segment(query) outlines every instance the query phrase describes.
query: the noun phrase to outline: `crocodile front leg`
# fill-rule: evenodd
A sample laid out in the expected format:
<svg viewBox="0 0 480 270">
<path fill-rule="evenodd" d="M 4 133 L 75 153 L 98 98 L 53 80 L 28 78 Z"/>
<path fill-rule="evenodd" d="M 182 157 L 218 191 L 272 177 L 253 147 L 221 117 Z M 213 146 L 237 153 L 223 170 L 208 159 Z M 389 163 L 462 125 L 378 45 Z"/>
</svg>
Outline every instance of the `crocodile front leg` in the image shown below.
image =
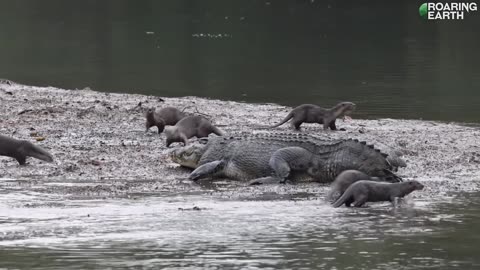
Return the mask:
<svg viewBox="0 0 480 270">
<path fill-rule="evenodd" d="M 204 164 L 195 169 L 189 176 L 188 178 L 194 181 L 211 176 L 219 172 L 225 168 L 226 162 L 222 160 L 218 161 L 215 161 Z"/>
<path fill-rule="evenodd" d="M 278 150 L 272 155 L 269 161 L 269 165 L 273 171 L 274 176 L 268 177 L 258 178 L 251 181 L 249 185 L 255 185 L 269 183 L 285 183 L 290 175 L 291 170 L 303 170 L 307 171 L 312 159 L 313 154 L 305 149 L 300 147 L 286 147 Z"/>
</svg>

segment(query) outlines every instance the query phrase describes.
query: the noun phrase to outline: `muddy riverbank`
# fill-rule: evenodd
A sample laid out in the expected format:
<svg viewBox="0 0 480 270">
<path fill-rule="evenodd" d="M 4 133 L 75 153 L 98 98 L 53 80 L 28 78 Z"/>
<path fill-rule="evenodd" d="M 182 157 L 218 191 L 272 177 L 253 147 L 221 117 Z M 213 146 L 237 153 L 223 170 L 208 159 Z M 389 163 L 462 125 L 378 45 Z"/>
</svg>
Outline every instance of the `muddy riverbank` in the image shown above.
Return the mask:
<svg viewBox="0 0 480 270">
<path fill-rule="evenodd" d="M 345 132 L 329 132 L 328 136 L 357 138 L 368 141 L 384 151 L 400 151 L 408 165 L 398 172 L 403 178 L 420 180 L 427 187 L 420 192 L 414 192 L 400 208 L 391 208 L 389 204 L 373 204 L 361 209 L 333 208 L 323 200 L 328 186 L 315 183 L 302 183 L 282 185 L 246 186 L 243 182 L 224 180 L 192 182 L 186 179 L 189 171 L 179 167 L 168 159 L 163 135 L 158 135 L 154 129 L 145 133 L 143 112 L 148 107 L 176 106 L 181 108 L 194 105 L 201 112 L 208 115 L 228 134 L 251 131 L 262 132 L 253 127 L 280 121 L 291 109 L 273 104 L 250 104 L 190 97 L 174 98 L 124 94 L 107 94 L 86 89 L 76 90 L 37 87 L 2 83 L 0 87 L 0 134 L 31 141 L 49 150 L 56 157 L 53 164 L 30 158 L 27 166 L 21 166 L 12 158 L 0 157 L 0 267 L 20 269 L 129 269 L 133 268 L 207 269 L 414 269 L 434 267 L 438 269 L 463 269 L 480 265 L 477 258 L 478 220 L 480 178 L 479 129 L 473 125 L 393 119 L 366 120 L 356 119 L 337 123 Z M 325 133 L 319 125 L 305 125 L 305 133 Z M 284 125 L 278 131 L 288 131 L 290 126 Z"/>
<path fill-rule="evenodd" d="M 27 166 L 21 168 L 13 158 L 0 157 L 0 177 L 4 179 L 27 180 L 24 185 L 35 186 L 36 181 L 48 180 L 61 182 L 67 180 L 79 184 L 67 187 L 63 186 L 61 191 L 53 184 L 48 192 L 62 192 L 72 195 L 89 196 L 96 193 L 105 196 L 122 196 L 129 193 L 146 192 L 190 192 L 210 190 L 223 190 L 223 195 L 232 196 L 242 187 L 249 192 L 287 194 L 301 190 L 323 188 L 316 185 L 261 188 L 243 187 L 245 183 L 229 181 L 218 181 L 213 184 L 205 183 L 198 185 L 186 180 L 188 170 L 180 168 L 168 159 L 163 135 L 157 135 L 155 127 L 145 133 L 143 112 L 149 107 L 174 106 L 180 108 L 191 106 L 185 110 L 194 113 L 198 111 L 209 116 L 227 134 L 249 131 L 257 132 L 255 126 L 275 123 L 281 120 L 291 108 L 270 104 L 252 104 L 190 97 L 168 98 L 153 96 L 105 93 L 85 89 L 67 90 L 50 87 L 37 87 L 4 82 L 0 86 L 0 134 L 31 141 L 49 150 L 55 156 L 55 162 L 50 164 L 29 157 Z M 357 138 L 368 142 L 385 151 L 400 151 L 409 166 L 398 171 L 401 176 L 428 182 L 435 193 L 464 190 L 475 190 L 478 185 L 476 181 L 480 179 L 480 130 L 476 127 L 462 124 L 390 119 L 368 120 L 355 119 L 354 113 L 353 120 L 339 121 L 337 125 L 347 130 L 342 132 L 328 132 L 329 136 Z M 320 125 L 304 124 L 304 133 L 325 133 Z M 286 131 L 291 127 L 286 124 L 275 130 Z M 361 105 L 356 110 L 362 110 Z"/>
</svg>

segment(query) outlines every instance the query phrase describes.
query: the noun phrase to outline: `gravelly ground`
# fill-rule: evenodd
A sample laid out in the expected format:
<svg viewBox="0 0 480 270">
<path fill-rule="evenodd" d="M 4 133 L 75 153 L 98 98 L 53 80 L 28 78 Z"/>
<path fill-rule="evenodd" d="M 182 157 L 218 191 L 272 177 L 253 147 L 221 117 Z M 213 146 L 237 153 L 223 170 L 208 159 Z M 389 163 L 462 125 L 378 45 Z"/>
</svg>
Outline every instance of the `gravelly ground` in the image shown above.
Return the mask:
<svg viewBox="0 0 480 270">
<path fill-rule="evenodd" d="M 30 158 L 27 166 L 22 167 L 12 158 L 0 157 L 0 176 L 4 189 L 29 189 L 49 193 L 59 193 L 71 196 L 133 196 L 138 193 L 205 192 L 225 197 L 268 198 L 290 197 L 300 194 L 324 194 L 325 187 L 315 183 L 307 184 L 255 187 L 245 187 L 244 183 L 225 180 L 195 184 L 185 179 L 189 171 L 179 167 L 168 159 L 163 135 L 157 135 L 155 127 L 145 133 L 143 112 L 148 107 L 174 106 L 180 108 L 191 106 L 187 111 L 205 113 L 227 134 L 254 130 L 255 126 L 275 123 L 283 119 L 291 108 L 272 104 L 253 104 L 205 99 L 194 97 L 168 98 L 140 95 L 103 93 L 90 90 L 67 90 L 50 87 L 27 86 L 13 83 L 8 84 L 4 81 L 0 86 L 0 134 L 31 141 L 49 150 L 55 156 L 55 162 L 50 164 Z M 418 194 L 434 195 L 454 191 L 465 191 L 478 190 L 480 177 L 480 129 L 474 125 L 408 120 L 383 119 L 367 120 L 354 119 L 345 122 L 339 121 L 337 125 L 347 130 L 327 133 L 331 136 L 357 138 L 368 142 L 385 151 L 399 150 L 409 165 L 398 173 L 405 178 L 416 179 L 426 183 L 426 191 Z M 320 125 L 304 124 L 304 133 L 325 133 Z M 288 123 L 276 130 L 287 131 L 290 127 Z M 43 141 L 35 142 L 38 137 L 45 137 Z"/>
</svg>

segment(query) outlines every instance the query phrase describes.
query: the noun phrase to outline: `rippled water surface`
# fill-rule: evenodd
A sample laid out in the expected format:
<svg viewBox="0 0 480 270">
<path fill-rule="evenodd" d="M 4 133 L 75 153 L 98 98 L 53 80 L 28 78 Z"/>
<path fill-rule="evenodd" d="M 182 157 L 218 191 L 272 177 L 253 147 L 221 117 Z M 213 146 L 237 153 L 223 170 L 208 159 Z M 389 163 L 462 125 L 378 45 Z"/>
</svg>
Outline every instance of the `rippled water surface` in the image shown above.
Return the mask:
<svg viewBox="0 0 480 270">
<path fill-rule="evenodd" d="M 480 199 L 477 193 L 454 193 L 434 199 L 409 198 L 399 208 L 393 208 L 388 204 L 373 204 L 364 209 L 331 208 L 316 194 L 300 195 L 286 199 L 226 199 L 211 193 L 170 195 L 161 193 L 155 195 L 131 194 L 115 198 L 98 196 L 87 198 L 50 193 L 40 188 L 52 185 L 70 187 L 76 185 L 71 183 L 40 183 L 29 191 L 21 191 L 22 182 L 3 180 L 0 199 L 0 258 L 2 267 L 52 269 L 127 268 L 136 266 L 148 268 L 191 269 L 195 268 L 226 269 L 285 268 L 300 269 L 473 269 L 480 266 L 479 251 Z"/>
</svg>

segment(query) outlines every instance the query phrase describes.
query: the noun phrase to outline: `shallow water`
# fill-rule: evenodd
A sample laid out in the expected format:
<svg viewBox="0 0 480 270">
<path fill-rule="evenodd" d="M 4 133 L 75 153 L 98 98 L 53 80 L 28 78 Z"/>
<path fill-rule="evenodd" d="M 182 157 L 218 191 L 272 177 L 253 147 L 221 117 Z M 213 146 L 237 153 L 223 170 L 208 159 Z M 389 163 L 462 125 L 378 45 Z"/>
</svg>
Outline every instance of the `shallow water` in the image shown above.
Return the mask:
<svg viewBox="0 0 480 270">
<path fill-rule="evenodd" d="M 480 266 L 478 241 L 480 237 L 479 193 L 450 193 L 428 199 L 411 195 L 400 207 L 394 208 L 384 203 L 372 204 L 363 209 L 332 208 L 322 200 L 323 194 L 298 193 L 288 199 L 277 197 L 266 198 L 229 199 L 205 187 L 203 192 L 177 194 L 165 193 L 149 194 L 135 193 L 121 197 L 77 196 L 60 192 L 76 186 L 95 185 L 99 183 L 38 182 L 26 190 L 21 181 L 2 180 L 0 192 L 0 252 L 1 266 L 24 269 L 97 269 L 139 267 L 143 268 L 194 269 L 200 268 L 213 269 L 280 269 L 473 269 Z M 46 192 L 53 184 L 59 192 Z"/>
</svg>

